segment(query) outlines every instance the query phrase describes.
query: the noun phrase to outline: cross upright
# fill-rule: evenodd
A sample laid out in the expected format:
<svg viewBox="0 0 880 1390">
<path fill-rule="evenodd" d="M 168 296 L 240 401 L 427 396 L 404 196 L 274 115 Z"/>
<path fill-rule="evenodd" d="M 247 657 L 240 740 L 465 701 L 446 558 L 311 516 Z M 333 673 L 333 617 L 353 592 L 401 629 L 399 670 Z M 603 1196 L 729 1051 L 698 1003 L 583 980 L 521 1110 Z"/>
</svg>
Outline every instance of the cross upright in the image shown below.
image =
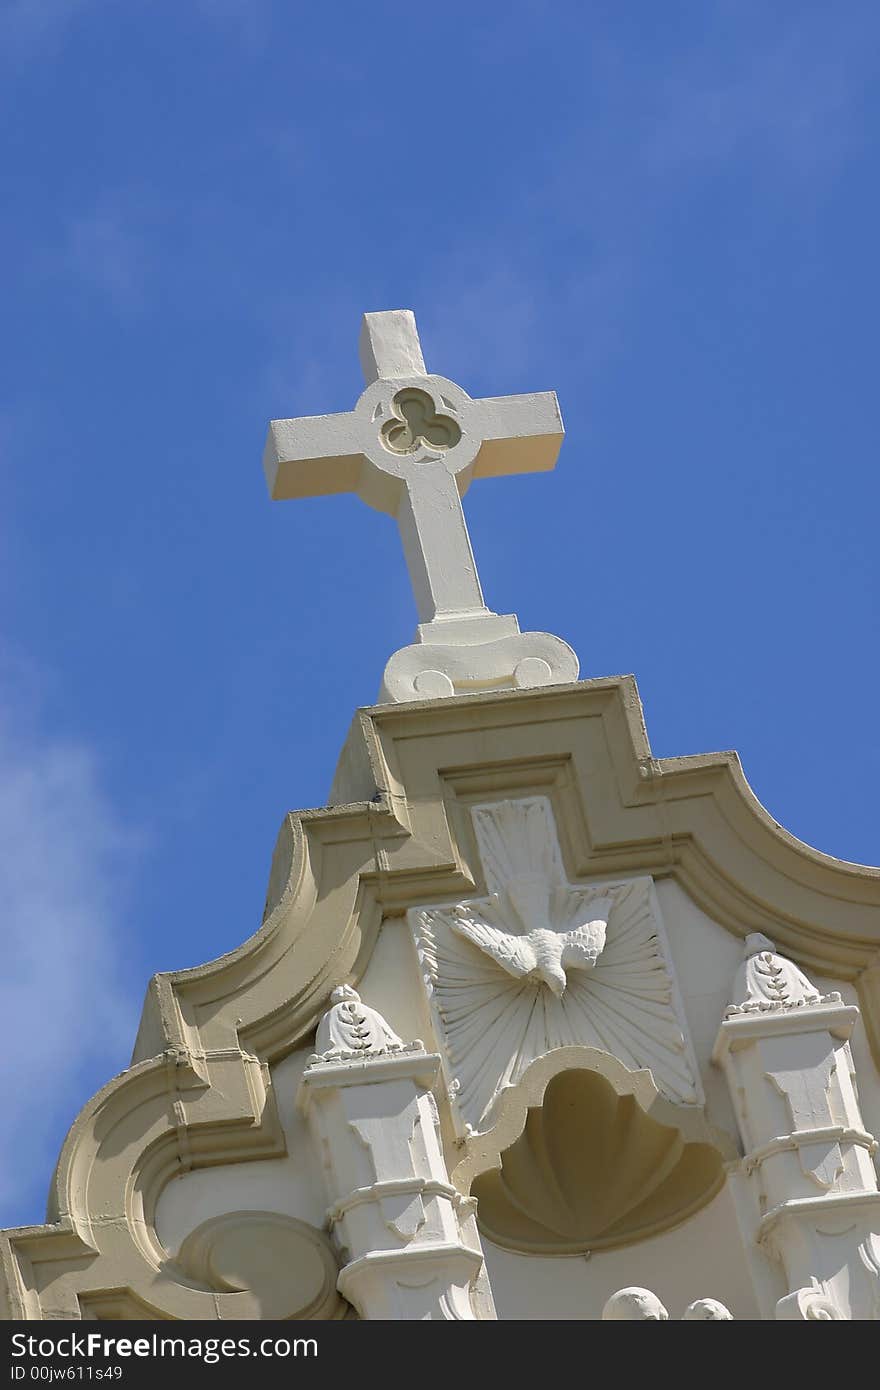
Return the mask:
<svg viewBox="0 0 880 1390">
<path fill-rule="evenodd" d="M 485 604 L 460 499 L 474 478 L 550 470 L 555 465 L 564 433 L 556 395 L 552 392 L 473 399 L 450 379 L 427 373 L 413 313 L 407 309 L 364 314 L 359 352 L 367 386 L 352 411 L 271 422 L 264 454 L 264 468 L 272 500 L 350 492 L 397 520 L 419 617 L 418 644 L 478 648 L 520 634 L 515 618 L 492 614 Z M 413 698 L 421 693 L 442 694 L 486 685 L 486 677 L 462 675 L 461 662 L 452 660 L 457 672 L 426 680 L 394 698 Z M 507 673 L 512 684 L 545 683 L 531 678 L 514 679 L 512 671 Z M 496 686 L 502 677 L 488 678 Z"/>
</svg>

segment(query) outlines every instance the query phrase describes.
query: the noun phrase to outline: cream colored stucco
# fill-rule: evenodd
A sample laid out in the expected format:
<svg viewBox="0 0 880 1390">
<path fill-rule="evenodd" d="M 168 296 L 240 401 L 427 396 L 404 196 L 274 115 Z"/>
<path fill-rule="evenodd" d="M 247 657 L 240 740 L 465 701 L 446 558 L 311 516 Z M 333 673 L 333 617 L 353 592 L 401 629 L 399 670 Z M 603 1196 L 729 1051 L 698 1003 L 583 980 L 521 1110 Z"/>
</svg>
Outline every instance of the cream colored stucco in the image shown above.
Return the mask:
<svg viewBox="0 0 880 1390">
<path fill-rule="evenodd" d="M 207 1220 L 237 1210 L 274 1211 L 296 1217 L 320 1228 L 324 1223 L 325 1202 L 318 1159 L 306 1140 L 304 1123 L 295 1103 L 309 1051 L 301 1049 L 272 1067 L 272 1082 L 288 1152 L 283 1157 L 192 1170 L 173 1179 L 163 1190 L 156 1209 L 155 1226 L 159 1241 L 173 1257 L 189 1234 Z"/>
</svg>

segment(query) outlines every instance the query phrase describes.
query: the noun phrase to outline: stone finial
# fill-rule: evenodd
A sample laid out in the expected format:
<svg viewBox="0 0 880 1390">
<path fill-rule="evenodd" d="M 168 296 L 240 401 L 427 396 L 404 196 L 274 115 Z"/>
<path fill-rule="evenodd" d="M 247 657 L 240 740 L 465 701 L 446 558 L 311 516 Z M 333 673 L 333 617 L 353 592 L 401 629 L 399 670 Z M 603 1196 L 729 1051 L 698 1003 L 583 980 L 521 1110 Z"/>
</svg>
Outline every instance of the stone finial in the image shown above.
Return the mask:
<svg viewBox="0 0 880 1390">
<path fill-rule="evenodd" d="M 609 1298 L 603 1308 L 602 1320 L 668 1320 L 668 1312 L 657 1296 L 647 1289 L 631 1286 L 618 1291 Z"/>
<path fill-rule="evenodd" d="M 602 1311 L 602 1320 L 668 1320 L 668 1312 L 657 1296 L 649 1290 L 636 1286 L 631 1286 L 615 1292 L 607 1301 Z M 721 1302 L 711 1298 L 703 1298 L 690 1303 L 681 1320 L 733 1320 L 732 1314 Z"/>
<path fill-rule="evenodd" d="M 690 1304 L 683 1315 L 682 1320 L 733 1320 L 733 1316 L 725 1306 L 717 1300 L 710 1298 L 703 1298 L 695 1301 Z"/>
<path fill-rule="evenodd" d="M 392 1030 L 380 1013 L 362 1002 L 358 993 L 347 984 L 334 988 L 331 995 L 331 1007 L 319 1023 L 316 1039 L 316 1060 L 325 1061 L 362 1056 L 380 1055 L 403 1049 L 404 1043 Z"/>
<path fill-rule="evenodd" d="M 774 942 L 761 933 L 752 933 L 745 938 L 743 962 L 736 975 L 732 992 L 732 1001 L 727 1013 L 728 1017 L 744 1012 L 788 1009 L 803 1005 L 820 1003 L 824 998 L 804 974 L 791 960 L 777 952 Z"/>
</svg>

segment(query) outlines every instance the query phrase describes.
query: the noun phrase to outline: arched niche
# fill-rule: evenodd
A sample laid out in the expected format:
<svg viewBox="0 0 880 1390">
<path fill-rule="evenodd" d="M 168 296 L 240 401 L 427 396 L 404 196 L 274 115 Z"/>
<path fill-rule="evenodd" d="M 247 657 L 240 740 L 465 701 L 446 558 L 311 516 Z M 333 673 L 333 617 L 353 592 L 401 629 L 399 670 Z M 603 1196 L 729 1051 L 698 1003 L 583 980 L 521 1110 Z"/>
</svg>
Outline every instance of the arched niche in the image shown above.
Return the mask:
<svg viewBox="0 0 880 1390">
<path fill-rule="evenodd" d="M 725 1180 L 724 1160 L 735 1153 L 731 1138 L 709 1127 L 699 1107 L 674 1105 L 659 1094 L 649 1071 L 631 1072 L 610 1055 L 589 1048 L 569 1047 L 547 1054 L 529 1068 L 518 1085 L 503 1096 L 493 1130 L 472 1137 L 455 1175 L 457 1183 L 477 1199 L 477 1220 L 483 1235 L 502 1248 L 533 1254 L 574 1255 L 631 1244 L 679 1225 L 712 1200 Z"/>
</svg>

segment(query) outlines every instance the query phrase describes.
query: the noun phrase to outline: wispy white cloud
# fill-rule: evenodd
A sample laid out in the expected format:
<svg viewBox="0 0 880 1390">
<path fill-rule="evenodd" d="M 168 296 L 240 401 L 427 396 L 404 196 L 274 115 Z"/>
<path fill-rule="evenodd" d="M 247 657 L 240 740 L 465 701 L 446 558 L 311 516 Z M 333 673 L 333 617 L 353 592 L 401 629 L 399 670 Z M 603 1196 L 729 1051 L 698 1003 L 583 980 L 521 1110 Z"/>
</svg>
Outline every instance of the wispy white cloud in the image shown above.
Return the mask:
<svg viewBox="0 0 880 1390">
<path fill-rule="evenodd" d="M 91 208 L 72 218 L 68 223 L 66 239 L 59 261 L 66 278 L 87 282 L 108 296 L 117 308 L 131 308 L 140 303 L 148 268 L 148 229 L 145 224 L 150 220 L 150 208 L 139 195 L 126 191 L 101 196 Z"/>
<path fill-rule="evenodd" d="M 121 929 L 126 878 L 135 854 L 135 838 L 125 833 L 104 789 L 94 756 L 87 747 L 42 734 L 17 698 L 0 709 L 0 905 L 2 909 L 3 972 L 0 981 L 0 1009 L 6 1042 L 0 1057 L 0 1093 L 4 1122 L 0 1136 L 0 1224 L 13 1224 L 35 1218 L 34 1204 L 43 1200 L 54 1163 L 57 1135 L 73 1117 L 83 1096 L 84 1074 L 94 1065 L 107 1077 L 126 1064 L 137 1020 L 137 984 L 123 973 L 125 937 Z"/>
</svg>

